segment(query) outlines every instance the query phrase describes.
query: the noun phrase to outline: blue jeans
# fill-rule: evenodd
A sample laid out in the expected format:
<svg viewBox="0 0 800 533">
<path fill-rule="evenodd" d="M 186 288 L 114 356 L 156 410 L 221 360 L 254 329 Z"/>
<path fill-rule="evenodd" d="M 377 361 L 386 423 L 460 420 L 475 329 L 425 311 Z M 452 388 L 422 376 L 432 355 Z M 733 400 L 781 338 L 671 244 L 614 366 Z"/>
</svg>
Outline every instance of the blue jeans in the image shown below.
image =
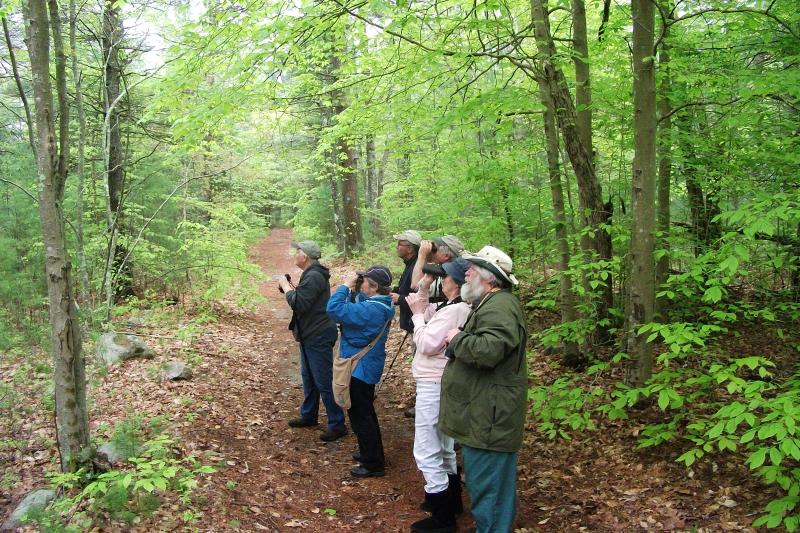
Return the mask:
<svg viewBox="0 0 800 533">
<path fill-rule="evenodd" d="M 337 336 L 337 331 L 334 327 L 321 331 L 314 339 L 307 339 L 300 342 L 301 375 L 304 393 L 304 399 L 300 409 L 300 415 L 303 420 L 315 423 L 318 419 L 320 397 L 324 403 L 328 418 L 328 425 L 330 429 L 339 428 L 344 425 L 344 411 L 335 403 L 332 391 L 332 373 L 333 349 Z"/>
<path fill-rule="evenodd" d="M 498 452 L 462 446 L 466 486 L 470 496 L 471 510 L 477 526 L 477 533 L 506 533 L 511 532 L 516 513 L 516 485 L 518 453 Z"/>
</svg>

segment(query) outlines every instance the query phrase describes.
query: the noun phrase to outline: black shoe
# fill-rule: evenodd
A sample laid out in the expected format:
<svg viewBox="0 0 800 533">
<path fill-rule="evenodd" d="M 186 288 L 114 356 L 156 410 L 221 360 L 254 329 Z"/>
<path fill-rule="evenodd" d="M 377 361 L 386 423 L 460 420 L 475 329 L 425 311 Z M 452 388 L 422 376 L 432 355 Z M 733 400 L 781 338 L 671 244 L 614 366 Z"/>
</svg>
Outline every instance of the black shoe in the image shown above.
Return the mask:
<svg viewBox="0 0 800 533">
<path fill-rule="evenodd" d="M 301 417 L 297 417 L 288 421 L 288 426 L 293 428 L 312 427 L 317 426 L 318 422 L 306 420 Z"/>
<path fill-rule="evenodd" d="M 404 411 L 403 416 L 409 418 L 415 418 L 415 406 L 412 406 Z"/>
<path fill-rule="evenodd" d="M 363 466 L 358 466 L 360 467 L 352 468 L 350 472 L 353 477 L 382 477 L 385 475 L 385 471 L 382 469 L 370 470 Z"/>
<path fill-rule="evenodd" d="M 348 432 L 345 426 L 338 426 L 340 427 L 329 429 L 327 430 L 320 435 L 320 440 L 327 442 L 331 442 L 336 440 L 347 435 Z"/>
</svg>

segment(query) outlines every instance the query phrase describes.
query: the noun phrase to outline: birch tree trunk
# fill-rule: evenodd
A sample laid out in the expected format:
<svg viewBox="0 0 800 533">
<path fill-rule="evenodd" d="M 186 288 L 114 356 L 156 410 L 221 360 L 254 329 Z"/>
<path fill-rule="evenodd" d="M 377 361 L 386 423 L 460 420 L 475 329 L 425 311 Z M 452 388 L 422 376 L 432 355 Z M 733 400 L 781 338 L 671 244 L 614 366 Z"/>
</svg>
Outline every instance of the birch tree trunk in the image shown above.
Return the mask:
<svg viewBox="0 0 800 533">
<path fill-rule="evenodd" d="M 51 328 L 51 347 L 54 360 L 54 374 L 57 434 L 62 471 L 74 471 L 86 460 L 85 451 L 89 445 L 89 434 L 86 400 L 85 362 L 83 357 L 81 335 L 70 277 L 71 267 L 67 253 L 62 209 L 69 151 L 69 111 L 66 86 L 66 59 L 57 4 L 55 0 L 29 0 L 26 15 L 29 31 L 29 51 L 32 73 L 37 135 L 37 159 L 39 206 L 45 252 L 45 264 Z M 50 78 L 50 29 L 52 29 L 56 68 L 55 75 L 58 99 L 57 109 L 53 103 L 53 93 Z M 56 113 L 59 120 L 58 132 L 55 123 Z"/>
<path fill-rule="evenodd" d="M 654 3 L 650 0 L 632 0 L 633 38 L 634 145 L 634 152 L 632 186 L 632 221 L 630 250 L 631 262 L 631 276 L 628 312 L 628 353 L 630 357 L 626 371 L 626 381 L 630 386 L 639 387 L 645 384 L 652 374 L 652 348 L 645 335 L 638 335 L 638 327 L 652 321 L 654 308 L 655 282 L 654 247 L 655 212 L 656 142 L 656 96 L 654 50 Z"/>
</svg>

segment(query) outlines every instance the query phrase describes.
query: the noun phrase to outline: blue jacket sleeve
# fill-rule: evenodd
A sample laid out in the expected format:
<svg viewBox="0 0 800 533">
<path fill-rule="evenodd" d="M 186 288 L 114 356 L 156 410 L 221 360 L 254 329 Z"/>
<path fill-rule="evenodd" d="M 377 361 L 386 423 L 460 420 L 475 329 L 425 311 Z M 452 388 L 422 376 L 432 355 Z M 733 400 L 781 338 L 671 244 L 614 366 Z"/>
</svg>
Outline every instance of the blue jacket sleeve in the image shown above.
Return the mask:
<svg viewBox="0 0 800 533">
<path fill-rule="evenodd" d="M 369 324 L 375 321 L 378 312 L 377 305 L 364 302 L 359 302 L 353 303 L 349 301 L 350 291 L 346 286 L 342 285 L 331 295 L 326 309 L 329 316 L 336 322 L 344 325 L 355 326 Z"/>
</svg>

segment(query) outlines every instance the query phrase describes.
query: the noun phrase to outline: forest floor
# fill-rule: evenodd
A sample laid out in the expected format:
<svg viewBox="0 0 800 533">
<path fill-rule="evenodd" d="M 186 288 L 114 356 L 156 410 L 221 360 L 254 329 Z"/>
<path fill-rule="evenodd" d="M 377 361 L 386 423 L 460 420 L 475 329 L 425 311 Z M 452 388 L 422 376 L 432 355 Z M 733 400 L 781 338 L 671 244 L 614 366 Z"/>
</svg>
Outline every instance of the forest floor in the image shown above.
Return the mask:
<svg viewBox="0 0 800 533">
<path fill-rule="evenodd" d="M 419 509 L 424 484 L 412 458 L 413 422 L 402 414 L 413 400 L 414 384 L 410 374 L 410 355 L 406 347 L 379 392 L 376 403 L 387 459 L 387 474 L 384 478 L 354 479 L 349 476 L 356 440 L 352 434 L 330 444 L 319 440 L 325 418 L 317 429 L 289 429 L 285 422 L 296 415 L 302 398 L 297 345 L 286 327 L 291 313 L 275 282 L 265 282 L 260 289 L 267 301 L 254 311 L 228 306 L 188 338 L 175 335 L 181 324 L 151 324 L 144 329 L 159 355 L 155 361 L 129 361 L 92 380 L 92 427 L 95 434 L 133 413 L 145 418 L 162 416 L 184 453 L 194 453 L 218 469 L 201 479 L 192 506 L 202 514 L 193 525 L 198 531 L 352 531 L 373 532 L 408 531 L 410 524 L 424 516 Z M 754 531 L 749 525 L 772 495 L 765 492 L 742 464 L 710 463 L 690 470 L 673 460 L 682 452 L 676 447 L 637 451 L 637 433 L 646 420 L 606 421 L 597 429 L 570 440 L 551 441 L 536 432 L 529 419 L 519 463 L 517 531 Z M 55 462 L 55 447 L 46 437 L 52 420 L 34 413 L 13 428 L 0 428 L 30 440 L 26 450 L 1 458 L 0 466 L 19 482 L 0 491 L 0 519 L 6 517 L 19 496 L 44 483 L 44 474 Z M 253 249 L 253 258 L 271 278 L 289 271 L 295 279 L 300 276 L 289 254 L 291 231 L 276 229 Z M 108 523 L 98 531 L 182 531 L 186 525 L 179 518 L 179 503 L 174 500 L 137 524 Z M 196 363 L 194 377 L 189 381 L 162 382 L 157 379 L 158 364 L 173 358 L 186 358 L 190 353 Z M 556 358 L 538 352 L 531 358 L 531 381 L 550 381 L 563 371 Z M 395 326 L 386 348 L 390 358 L 395 354 L 402 337 Z M 0 367 L 0 379 L 6 382 L 21 371 L 8 365 Z M 474 525 L 467 510 L 459 519 L 460 531 Z M 338 282 L 347 266 L 334 266 L 332 283 Z"/>
</svg>

